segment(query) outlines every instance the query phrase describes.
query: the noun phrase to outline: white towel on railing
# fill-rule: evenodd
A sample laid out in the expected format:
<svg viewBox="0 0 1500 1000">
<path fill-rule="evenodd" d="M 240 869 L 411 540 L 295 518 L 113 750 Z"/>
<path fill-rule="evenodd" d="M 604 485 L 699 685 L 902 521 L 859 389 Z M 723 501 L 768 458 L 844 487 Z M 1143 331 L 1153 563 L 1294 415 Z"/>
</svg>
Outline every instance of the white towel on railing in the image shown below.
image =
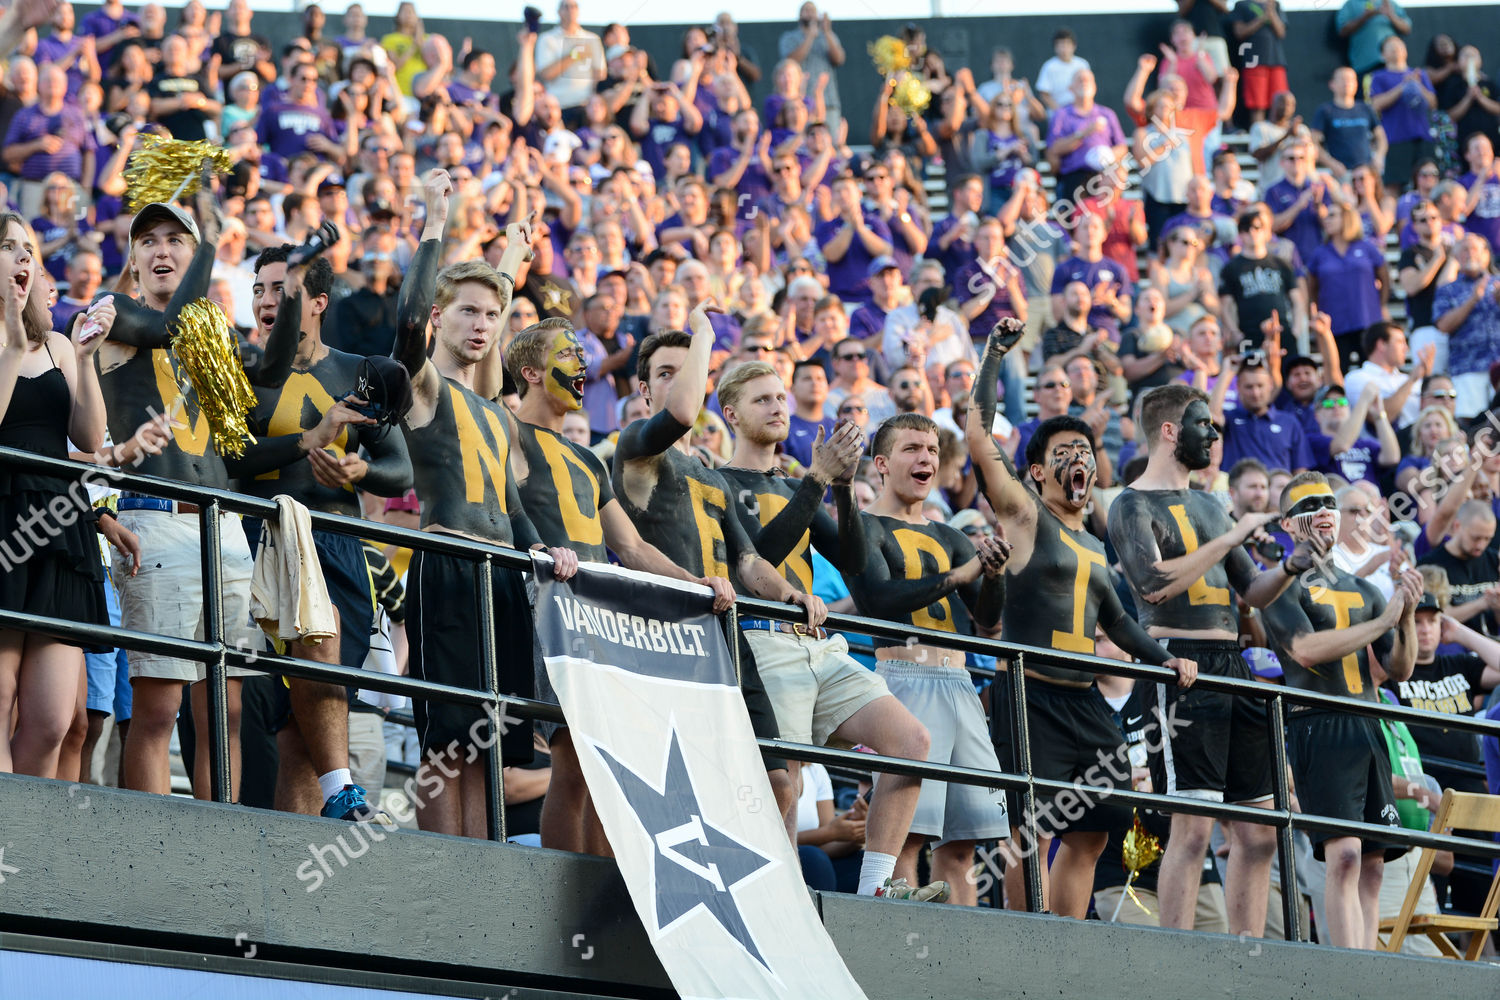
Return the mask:
<svg viewBox="0 0 1500 1000">
<path fill-rule="evenodd" d="M 278 508 L 278 520 L 266 523 L 254 565 L 251 586 L 251 613 L 268 635 L 277 640 L 301 640 L 316 643 L 336 635 L 336 622 L 330 598 L 314 545 L 309 515 L 305 506 L 286 495 L 279 495 L 274 498 Z"/>
</svg>

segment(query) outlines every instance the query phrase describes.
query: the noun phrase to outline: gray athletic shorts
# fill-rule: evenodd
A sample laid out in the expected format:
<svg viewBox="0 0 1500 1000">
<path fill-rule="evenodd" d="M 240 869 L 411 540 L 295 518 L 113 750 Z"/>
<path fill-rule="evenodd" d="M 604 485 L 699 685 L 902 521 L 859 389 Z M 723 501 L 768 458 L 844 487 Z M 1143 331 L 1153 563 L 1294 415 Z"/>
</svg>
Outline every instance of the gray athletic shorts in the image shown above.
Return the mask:
<svg viewBox="0 0 1500 1000">
<path fill-rule="evenodd" d="M 896 660 L 882 660 L 876 670 L 894 696 L 927 728 L 931 739 L 928 761 L 995 771 L 1001 771 L 981 705 L 966 671 L 962 668 L 931 666 Z M 939 845 L 951 841 L 1003 839 L 1009 837 L 1009 823 L 1001 789 L 924 779 L 910 833 L 937 838 Z"/>
</svg>

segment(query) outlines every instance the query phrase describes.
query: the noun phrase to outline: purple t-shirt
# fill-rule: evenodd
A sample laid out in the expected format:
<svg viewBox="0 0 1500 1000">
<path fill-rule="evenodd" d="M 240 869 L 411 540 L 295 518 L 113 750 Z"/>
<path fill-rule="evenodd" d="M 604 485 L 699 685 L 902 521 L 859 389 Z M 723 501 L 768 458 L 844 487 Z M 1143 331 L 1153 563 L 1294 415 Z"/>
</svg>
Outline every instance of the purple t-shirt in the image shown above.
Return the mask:
<svg viewBox="0 0 1500 1000">
<path fill-rule="evenodd" d="M 680 115 L 670 123 L 653 119 L 649 123 L 646 135 L 640 139 L 640 154 L 650 165 L 656 178 L 664 178 L 666 174 L 664 158 L 670 148 L 677 143 L 693 146 L 693 139 Z"/>
<path fill-rule="evenodd" d="M 1378 485 L 1380 469 L 1378 458 L 1381 448 L 1378 440 L 1367 435 L 1360 436 L 1349 449 L 1336 456 L 1331 453 L 1332 436 L 1314 432 L 1308 436 L 1314 460 L 1314 469 L 1325 474 L 1337 474 L 1351 483 L 1362 479 Z"/>
<path fill-rule="evenodd" d="M 1429 120 L 1430 109 L 1422 93 L 1435 94 L 1433 86 L 1425 70 L 1416 69 L 1417 79 L 1406 80 L 1406 71 L 1393 71 L 1382 68 L 1372 72 L 1368 78 L 1368 91 L 1371 98 L 1395 89 L 1402 89 L 1403 95 L 1381 113 L 1381 122 L 1390 145 L 1413 141 L 1427 141 L 1431 139 Z"/>
<path fill-rule="evenodd" d="M 1087 158 L 1090 150 L 1124 145 L 1126 141 L 1117 117 L 1112 110 L 1096 104 L 1088 113 L 1079 113 L 1073 105 L 1064 106 L 1055 112 L 1048 134 L 1048 143 L 1075 134 L 1086 125 L 1101 119 L 1107 127 L 1101 131 L 1092 133 L 1085 137 L 1079 147 L 1064 157 L 1061 163 L 1061 173 L 1065 174 L 1088 168 Z"/>
<path fill-rule="evenodd" d="M 847 305 L 870 301 L 870 296 L 867 270 L 873 258 L 857 235 L 851 238 L 848 250 L 840 260 L 827 262 L 830 293 L 836 295 Z M 825 248 L 846 225 L 841 217 L 817 225 L 813 236 L 821 249 Z M 865 225 L 881 239 L 892 242 L 892 235 L 886 223 L 868 209 L 862 209 Z"/>
<path fill-rule="evenodd" d="M 60 297 L 57 303 L 51 307 L 52 329 L 64 333 L 68 332 L 68 324 L 72 322 L 73 317 L 88 307 L 88 302 L 74 301 L 64 297 Z"/>
<path fill-rule="evenodd" d="M 44 179 L 50 172 L 59 171 L 75 181 L 82 180 L 82 157 L 85 152 L 92 152 L 97 148 L 94 136 L 81 110 L 66 103 L 57 114 L 45 114 L 37 105 L 21 108 L 13 118 L 3 142 L 6 146 L 33 141 L 45 135 L 59 135 L 63 140 L 63 146 L 56 154 L 49 154 L 39 151 L 32 154 L 23 163 L 20 175 L 23 179 L 37 181 Z"/>
<path fill-rule="evenodd" d="M 1269 468 L 1281 468 L 1292 470 L 1313 468 L 1314 460 L 1301 424 L 1295 417 L 1273 408 L 1258 416 L 1243 408 L 1229 409 L 1226 404 L 1222 467 L 1229 468 L 1242 459 L 1249 457 L 1257 458 Z"/>
<path fill-rule="evenodd" d="M 735 188 L 738 194 L 737 218 L 749 220 L 752 207 L 772 195 L 773 186 L 758 158 L 752 156 Z M 714 150 L 708 161 L 705 176 L 711 184 L 715 178 L 731 169 L 739 159 L 739 150 L 726 146 Z"/>
<path fill-rule="evenodd" d="M 336 122 L 326 109 L 297 104 L 281 104 L 273 110 L 263 111 L 257 126 L 257 135 L 262 145 L 269 146 L 271 152 L 288 161 L 306 149 L 309 137 L 316 134 L 338 143 L 343 133 L 343 123 Z"/>
<path fill-rule="evenodd" d="M 995 292 L 985 310 L 968 322 L 971 336 L 982 339 L 986 337 L 1001 318 L 1016 316 L 1015 305 L 1005 284 L 996 282 L 994 277 L 983 269 L 977 260 L 973 260 L 956 271 L 951 281 L 955 298 L 961 305 L 981 296 L 989 287 L 995 287 Z M 1118 329 L 1118 321 L 1111 312 L 1110 316 L 1116 320 L 1116 332 Z"/>
<path fill-rule="evenodd" d="M 52 35 L 38 40 L 33 58 L 38 67 L 63 60 L 79 50 L 82 46 L 82 34 L 75 33 L 69 41 L 64 42 Z M 76 102 L 80 88 L 85 81 L 84 75 L 79 68 L 79 60 L 75 59 L 65 72 L 67 80 L 67 99 L 70 104 Z"/>
<path fill-rule="evenodd" d="M 823 427 L 825 439 L 831 435 L 836 421 L 825 418 L 816 422 L 806 421 L 793 412 L 789 417 L 789 427 L 788 436 L 783 447 L 784 452 L 794 458 L 804 467 L 810 466 L 812 458 L 812 447 L 819 427 Z"/>
<path fill-rule="evenodd" d="M 1068 284 L 1075 281 L 1082 281 L 1091 291 L 1101 284 L 1111 285 L 1118 296 L 1132 296 L 1134 292 L 1132 284 L 1118 263 L 1108 257 L 1102 257 L 1098 262 L 1090 262 L 1078 257 L 1071 257 L 1058 263 L 1054 272 L 1050 293 L 1057 295 L 1063 294 Z M 1089 314 L 1089 324 L 1108 331 L 1112 341 L 1119 342 L 1120 318 L 1108 306 L 1094 305 Z M 971 324 L 971 330 L 983 330 L 987 333 L 989 328 L 975 322 Z M 963 287 L 960 280 L 954 288 Z"/>
<path fill-rule="evenodd" d="M 1308 273 L 1317 279 L 1318 308 L 1329 315 L 1335 336 L 1361 332 L 1381 318 L 1380 294 L 1376 285 L 1376 274 L 1384 262 L 1383 251 L 1373 243 L 1362 238 L 1352 242 L 1345 254 L 1340 255 L 1331 243 L 1320 246 L 1308 262 Z"/>
<path fill-rule="evenodd" d="M 883 336 L 884 326 L 887 315 L 886 311 L 880 309 L 874 302 L 870 301 L 856 309 L 849 317 L 849 336 L 857 340 L 864 341 L 870 338 Z"/>
<path fill-rule="evenodd" d="M 76 240 L 65 244 L 58 250 L 44 260 L 44 267 L 55 281 L 61 282 L 66 280 L 66 268 L 78 248 Z M 62 238 L 67 232 L 69 227 L 63 223 L 52 222 L 43 216 L 32 219 L 32 226 L 40 245 Z M 80 220 L 77 227 L 79 236 L 93 231 L 93 227 L 88 224 L 86 220 Z"/>
<path fill-rule="evenodd" d="M 87 15 L 77 27 L 76 34 L 87 35 L 99 38 L 112 33 L 128 23 L 140 27 L 140 17 L 131 11 L 122 9 L 121 16 L 117 19 L 110 16 L 101 8 Z M 103 74 L 108 76 L 120 43 L 116 44 L 108 49 L 98 49 L 98 58 Z"/>
<path fill-rule="evenodd" d="M 1489 243 L 1494 254 L 1500 246 L 1500 181 L 1491 176 L 1484 184 L 1476 207 L 1465 220 L 1464 227 L 1468 232 L 1482 235 Z M 1458 182 L 1466 191 L 1472 188 L 1476 179 L 1474 173 L 1467 173 L 1460 177 Z"/>
<path fill-rule="evenodd" d="M 961 224 L 961 219 L 948 215 L 937 220 L 934 224 L 926 256 L 937 259 L 943 266 L 945 275 L 949 277 L 950 284 L 954 274 L 966 264 L 973 260 L 974 250 L 972 241 L 961 237 L 955 238 L 945 251 L 941 247 L 940 241 L 951 229 Z"/>
<path fill-rule="evenodd" d="M 1279 235 L 1292 241 L 1304 261 L 1310 261 L 1322 241 L 1322 225 L 1314 203 L 1310 203 L 1297 215 L 1289 227 Z M 1265 202 L 1274 214 L 1278 215 L 1292 206 L 1311 183 L 1311 178 L 1301 187 L 1293 186 L 1288 179 L 1284 178 L 1267 188 L 1265 195 Z M 1325 188 L 1324 205 L 1332 203 Z"/>
<path fill-rule="evenodd" d="M 608 433 L 617 429 L 616 404 L 618 398 L 612 375 L 602 375 L 598 373 L 609 352 L 598 336 L 586 328 L 577 330 L 577 335 L 583 348 L 589 374 L 584 386 L 583 407 L 588 416 L 591 430 L 597 433 Z"/>
</svg>

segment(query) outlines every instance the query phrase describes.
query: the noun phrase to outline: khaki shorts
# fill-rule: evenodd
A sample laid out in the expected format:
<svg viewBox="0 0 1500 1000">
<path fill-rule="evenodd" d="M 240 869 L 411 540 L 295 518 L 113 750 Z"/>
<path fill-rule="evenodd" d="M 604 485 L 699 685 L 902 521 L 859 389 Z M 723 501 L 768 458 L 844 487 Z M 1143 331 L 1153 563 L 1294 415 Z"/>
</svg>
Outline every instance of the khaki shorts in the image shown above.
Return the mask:
<svg viewBox="0 0 1500 1000">
<path fill-rule="evenodd" d="M 350 711 L 348 725 L 348 748 L 350 767 L 354 782 L 377 796 L 380 789 L 384 787 L 386 772 L 386 746 L 383 715 L 366 711 Z"/>
<path fill-rule="evenodd" d="M 846 638 L 837 634 L 825 639 L 747 628 L 743 633 L 753 652 L 763 684 L 772 703 L 783 740 L 820 746 L 850 747 L 854 744 L 841 740 L 831 744 L 833 732 L 866 705 L 890 693 L 884 680 L 849 656 Z"/>
<path fill-rule="evenodd" d="M 180 514 L 154 510 L 128 510 L 119 513 L 120 524 L 140 538 L 141 565 L 136 576 L 129 575 L 129 564 L 119 552 L 114 553 L 114 579 L 119 581 L 122 628 L 186 639 L 205 640 L 199 514 Z M 261 649 L 259 631 L 249 619 L 250 587 L 253 564 L 239 516 L 224 513 L 220 520 L 224 637 L 229 646 L 245 649 Z M 139 677 L 195 682 L 206 678 L 204 663 L 144 652 L 128 651 L 131 679 Z M 229 666 L 229 677 L 252 676 L 257 672 Z"/>
</svg>

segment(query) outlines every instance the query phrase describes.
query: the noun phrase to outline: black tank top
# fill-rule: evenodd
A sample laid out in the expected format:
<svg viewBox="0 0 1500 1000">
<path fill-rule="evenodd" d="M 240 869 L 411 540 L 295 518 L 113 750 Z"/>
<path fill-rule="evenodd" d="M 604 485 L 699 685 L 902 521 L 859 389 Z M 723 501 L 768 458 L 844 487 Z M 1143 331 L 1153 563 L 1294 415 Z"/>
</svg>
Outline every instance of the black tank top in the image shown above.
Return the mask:
<svg viewBox="0 0 1500 1000">
<path fill-rule="evenodd" d="M 54 359 L 53 367 L 41 375 L 30 377 L 18 377 L 9 406 L 0 422 L 0 446 L 21 449 L 53 458 L 67 459 L 67 430 L 72 410 L 72 394 L 64 376 Z M 0 468 L 0 492 L 11 494 L 27 490 L 62 492 L 69 481 L 18 469 Z M 43 344 L 51 360 L 50 347 Z"/>
</svg>

